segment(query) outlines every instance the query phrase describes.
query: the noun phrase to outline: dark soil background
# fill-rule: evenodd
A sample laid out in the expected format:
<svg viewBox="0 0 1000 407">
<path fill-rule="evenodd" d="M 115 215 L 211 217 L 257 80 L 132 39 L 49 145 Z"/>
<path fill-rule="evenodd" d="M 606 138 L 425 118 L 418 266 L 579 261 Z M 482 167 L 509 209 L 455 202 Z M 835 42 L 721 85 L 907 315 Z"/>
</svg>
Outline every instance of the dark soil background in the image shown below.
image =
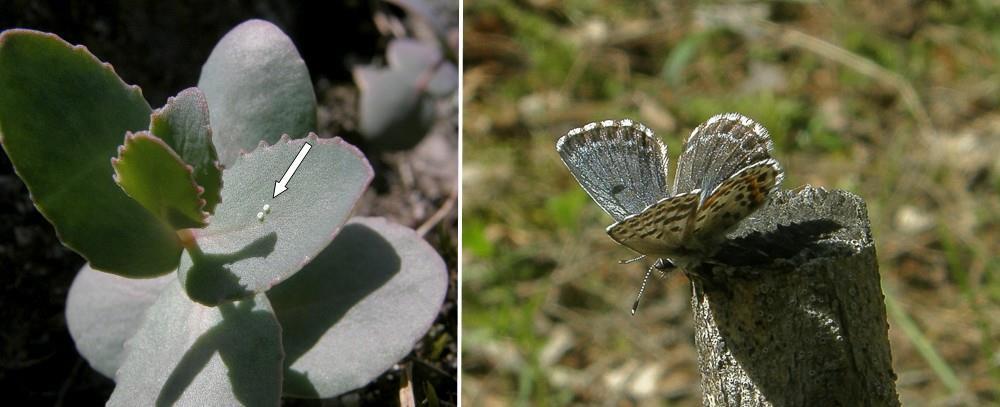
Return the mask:
<svg viewBox="0 0 1000 407">
<path fill-rule="evenodd" d="M 231 28 L 250 18 L 266 19 L 282 28 L 297 45 L 316 84 L 321 137 L 340 136 L 363 149 L 376 171 L 375 179 L 356 209 L 357 215 L 385 217 L 419 230 L 444 258 L 451 274 L 451 286 L 437 321 L 410 356 L 370 385 L 332 400 L 285 400 L 284 405 L 397 404 L 401 372 L 407 366 L 412 366 L 414 387 L 418 402 L 424 399 L 425 386 L 432 387 L 443 405 L 455 405 L 457 398 L 457 307 L 456 303 L 457 247 L 457 106 L 443 105 L 441 119 L 430 135 L 411 152 L 383 153 L 370 148 L 356 132 L 358 93 L 351 76 L 351 66 L 382 60 L 390 35 L 373 23 L 375 14 L 405 22 L 406 14 L 392 6 L 366 1 L 300 3 L 279 1 L 170 2 L 121 0 L 97 2 L 69 1 L 0 1 L 0 30 L 17 27 L 53 32 L 72 44 L 84 44 L 96 57 L 111 64 L 126 83 L 139 85 L 153 108 L 162 106 L 168 97 L 197 83 L 201 66 L 218 40 Z M 114 382 L 91 369 L 77 352 L 65 324 L 64 307 L 68 289 L 83 259 L 60 244 L 51 225 L 36 211 L 23 184 L 15 175 L 6 155 L 0 155 L 0 391 L 12 405 L 103 405 L 114 389 Z"/>
</svg>

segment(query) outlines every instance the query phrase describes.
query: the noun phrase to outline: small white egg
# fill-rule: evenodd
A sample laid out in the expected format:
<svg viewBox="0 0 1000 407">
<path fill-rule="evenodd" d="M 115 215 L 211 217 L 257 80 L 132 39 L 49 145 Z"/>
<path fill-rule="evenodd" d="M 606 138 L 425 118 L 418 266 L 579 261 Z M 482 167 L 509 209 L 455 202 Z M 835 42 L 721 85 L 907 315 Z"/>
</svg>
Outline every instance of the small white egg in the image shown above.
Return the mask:
<svg viewBox="0 0 1000 407">
<path fill-rule="evenodd" d="M 257 216 L 258 221 L 260 221 L 262 222 L 264 218 L 264 212 L 258 212 L 256 216 Z"/>
<path fill-rule="evenodd" d="M 269 204 L 265 204 L 262 209 L 264 211 L 262 212 L 266 214 L 270 213 L 270 206 Z"/>
</svg>

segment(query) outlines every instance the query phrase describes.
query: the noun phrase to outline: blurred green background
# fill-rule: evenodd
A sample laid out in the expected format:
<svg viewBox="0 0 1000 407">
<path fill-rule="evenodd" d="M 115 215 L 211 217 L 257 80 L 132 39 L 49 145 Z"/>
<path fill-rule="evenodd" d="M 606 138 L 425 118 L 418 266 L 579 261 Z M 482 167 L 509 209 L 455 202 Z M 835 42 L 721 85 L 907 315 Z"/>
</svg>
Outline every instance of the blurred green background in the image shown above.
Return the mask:
<svg viewBox="0 0 1000 407">
<path fill-rule="evenodd" d="M 652 280 L 636 317 L 628 314 L 647 264 L 617 265 L 618 260 L 635 256 L 603 233 L 611 221 L 576 183 L 556 154 L 554 142 L 568 130 L 596 120 L 629 117 L 645 123 L 670 145 L 673 166 L 683 140 L 694 127 L 716 113 L 738 111 L 763 123 L 774 137 L 777 158 L 786 170 L 785 189 L 807 184 L 851 191 L 866 199 L 877 245 L 898 391 L 903 405 L 997 405 L 1000 393 L 1000 163 L 1000 1 L 723 2 L 697 3 L 577 0 L 466 0 L 464 35 L 463 288 L 462 400 L 469 405 L 518 405 L 603 404 L 701 405 L 701 394 L 692 327 L 689 283 L 680 273 Z"/>
</svg>

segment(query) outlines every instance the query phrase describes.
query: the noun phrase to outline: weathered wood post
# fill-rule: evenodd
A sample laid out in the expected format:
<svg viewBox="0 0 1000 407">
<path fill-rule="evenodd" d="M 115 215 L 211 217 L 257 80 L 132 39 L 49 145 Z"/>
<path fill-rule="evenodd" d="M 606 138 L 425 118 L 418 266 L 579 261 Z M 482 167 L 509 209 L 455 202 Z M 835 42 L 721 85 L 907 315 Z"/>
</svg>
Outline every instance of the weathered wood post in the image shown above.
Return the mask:
<svg viewBox="0 0 1000 407">
<path fill-rule="evenodd" d="M 797 192 L 777 191 L 770 204 L 747 219 L 733 235 L 737 238 L 721 250 L 714 263 L 703 264 L 692 272 L 693 306 L 704 406 L 899 406 L 887 332 L 886 313 L 866 206 L 861 197 L 842 191 L 827 191 L 806 186 Z"/>
</svg>

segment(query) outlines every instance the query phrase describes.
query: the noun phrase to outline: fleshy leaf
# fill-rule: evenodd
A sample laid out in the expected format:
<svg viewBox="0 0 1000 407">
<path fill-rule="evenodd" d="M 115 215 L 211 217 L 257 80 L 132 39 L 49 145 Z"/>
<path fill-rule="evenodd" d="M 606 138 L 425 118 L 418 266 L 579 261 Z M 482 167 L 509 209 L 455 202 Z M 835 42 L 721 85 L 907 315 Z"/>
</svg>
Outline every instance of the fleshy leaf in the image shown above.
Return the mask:
<svg viewBox="0 0 1000 407">
<path fill-rule="evenodd" d="M 200 196 L 203 191 L 194 181 L 192 167 L 188 165 L 162 140 L 144 131 L 133 134 L 127 132 L 123 146 L 119 147 L 118 157 L 111 160 L 115 173 L 114 179 L 128 195 L 137 201 L 156 216 L 176 229 L 205 227 L 207 214 L 202 211 L 205 202 Z"/>
<path fill-rule="evenodd" d="M 138 88 L 126 85 L 107 64 L 102 63 L 81 46 L 72 46 L 55 35 L 28 30 L 14 29 L 0 33 L 0 140 L 18 175 L 25 182 L 38 210 L 52 223 L 62 242 L 86 258 L 95 269 L 130 277 L 147 277 L 166 273 L 176 268 L 181 246 L 175 234 L 139 204 L 130 198 L 114 183 L 109 158 L 113 157 L 126 131 L 146 129 L 151 111 Z"/>
<path fill-rule="evenodd" d="M 66 323 L 78 350 L 94 369 L 112 379 L 124 358 L 124 342 L 133 336 L 140 326 L 146 311 L 154 302 L 166 285 L 177 279 L 173 273 L 150 279 L 127 278 L 93 270 L 89 265 L 83 265 L 73 282 L 66 301 Z"/>
<path fill-rule="evenodd" d="M 353 218 L 327 248 L 299 273 L 267 292 L 283 329 L 283 342 L 286 352 L 284 394 L 302 397 L 331 397 L 362 386 L 374 379 L 406 356 L 435 320 L 447 290 L 448 276 L 444 262 L 431 246 L 412 230 L 379 218 Z"/>
<path fill-rule="evenodd" d="M 117 385 L 107 405 L 113 406 L 194 405 L 279 405 L 282 384 L 282 365 L 281 330 L 266 296 L 261 294 L 251 298 L 214 307 L 206 307 L 190 301 L 176 281 L 168 285 L 148 310 L 139 330 L 125 345 L 125 358 L 115 377 Z"/>
<path fill-rule="evenodd" d="M 195 183 L 205 189 L 201 196 L 206 202 L 203 210 L 213 214 L 215 207 L 221 199 L 222 171 L 213 143 L 209 118 L 208 103 L 200 89 L 192 87 L 184 90 L 175 97 L 171 97 L 163 108 L 154 111 L 150 119 L 150 132 L 165 142 L 180 156 L 185 163 L 192 166 Z"/>
<path fill-rule="evenodd" d="M 238 157 L 240 150 L 252 150 L 261 140 L 274 144 L 282 133 L 295 138 L 303 137 L 316 128 L 316 101 L 310 76 L 304 62 L 289 37 L 273 24 L 260 20 L 250 20 L 239 25 L 224 36 L 216 46 L 203 67 L 198 86 L 204 93 L 208 101 L 213 133 L 213 141 L 223 165 L 229 167 Z"/>
<path fill-rule="evenodd" d="M 343 225 L 372 177 L 372 169 L 361 152 L 339 138 L 319 139 L 313 134 L 306 139 L 288 140 L 286 136 L 273 146 L 263 146 L 241 157 L 223 174 L 224 182 L 223 199 L 207 229 L 192 230 L 199 251 L 184 250 L 179 268 L 179 278 L 191 298 L 203 304 L 212 305 L 264 291 L 294 274 L 326 247 Z M 275 181 L 281 178 L 306 141 L 312 145 L 284 192 L 273 198 Z"/>
<path fill-rule="evenodd" d="M 360 130 L 363 135 L 383 149 L 394 150 L 411 148 L 420 142 L 433 125 L 435 117 L 435 96 L 452 91 L 457 84 L 457 69 L 443 59 L 438 48 L 410 40 L 394 40 L 387 51 L 389 66 L 384 69 L 365 67 L 356 68 L 354 72 L 355 80 L 361 91 L 360 102 Z"/>
</svg>

